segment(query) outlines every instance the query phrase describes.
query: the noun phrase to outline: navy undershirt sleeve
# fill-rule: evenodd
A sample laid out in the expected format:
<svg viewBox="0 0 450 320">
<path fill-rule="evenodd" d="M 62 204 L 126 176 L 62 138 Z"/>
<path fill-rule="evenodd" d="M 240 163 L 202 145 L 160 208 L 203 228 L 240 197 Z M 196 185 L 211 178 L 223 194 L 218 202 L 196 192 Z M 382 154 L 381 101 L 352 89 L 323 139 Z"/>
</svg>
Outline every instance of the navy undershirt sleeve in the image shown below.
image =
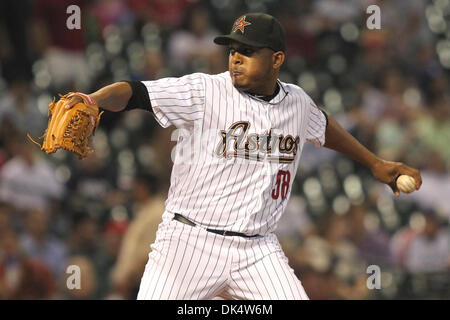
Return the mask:
<svg viewBox="0 0 450 320">
<path fill-rule="evenodd" d="M 133 80 L 129 81 L 125 81 L 131 86 L 132 90 L 132 96 L 129 100 L 127 106 L 121 112 L 128 111 L 135 109 L 141 109 L 152 112 L 151 104 L 148 92 L 146 86 L 140 81 Z"/>
</svg>

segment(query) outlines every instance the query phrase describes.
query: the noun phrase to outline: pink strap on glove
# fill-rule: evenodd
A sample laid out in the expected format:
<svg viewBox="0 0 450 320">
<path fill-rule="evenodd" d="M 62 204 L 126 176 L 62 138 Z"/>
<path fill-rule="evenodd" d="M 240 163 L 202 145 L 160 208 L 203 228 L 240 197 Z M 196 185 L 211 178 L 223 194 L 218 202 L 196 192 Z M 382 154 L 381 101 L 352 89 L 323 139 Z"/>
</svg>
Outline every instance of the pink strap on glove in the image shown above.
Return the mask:
<svg viewBox="0 0 450 320">
<path fill-rule="evenodd" d="M 78 96 L 82 98 L 85 103 L 89 105 L 93 105 L 96 106 L 97 104 L 94 99 L 93 99 L 88 95 L 81 92 L 73 92 L 68 94 L 67 98 L 71 98 L 73 96 Z"/>
</svg>

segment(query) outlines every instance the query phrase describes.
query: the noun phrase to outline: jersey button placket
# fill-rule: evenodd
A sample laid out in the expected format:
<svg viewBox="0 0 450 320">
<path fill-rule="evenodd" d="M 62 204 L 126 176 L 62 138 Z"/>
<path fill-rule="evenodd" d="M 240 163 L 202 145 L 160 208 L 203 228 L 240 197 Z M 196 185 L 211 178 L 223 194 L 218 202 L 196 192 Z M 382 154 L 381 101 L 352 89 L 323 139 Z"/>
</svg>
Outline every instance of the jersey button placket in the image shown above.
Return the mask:
<svg viewBox="0 0 450 320">
<path fill-rule="evenodd" d="M 269 153 L 266 154 L 266 159 L 264 162 L 264 170 L 267 177 L 267 187 L 270 188 L 272 181 L 271 175 L 272 177 L 271 168 L 271 164 L 268 160 Z M 271 123 L 269 115 L 270 108 L 270 104 L 266 104 L 265 107 L 265 116 L 264 121 L 266 129 L 265 131 L 268 133 L 270 132 L 272 124 Z"/>
</svg>

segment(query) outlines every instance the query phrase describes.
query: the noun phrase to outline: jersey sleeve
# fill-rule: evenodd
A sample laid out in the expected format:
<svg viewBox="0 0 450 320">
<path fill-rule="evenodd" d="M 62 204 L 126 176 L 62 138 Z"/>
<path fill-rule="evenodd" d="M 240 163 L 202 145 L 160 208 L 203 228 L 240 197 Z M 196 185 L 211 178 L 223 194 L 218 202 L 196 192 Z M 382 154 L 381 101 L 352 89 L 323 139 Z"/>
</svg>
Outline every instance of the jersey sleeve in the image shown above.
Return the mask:
<svg viewBox="0 0 450 320">
<path fill-rule="evenodd" d="M 201 120 L 204 114 L 205 100 L 205 88 L 203 75 L 199 73 L 195 73 L 178 78 L 164 78 L 153 81 L 143 81 L 149 95 L 152 111 L 155 118 L 162 127 L 166 128 L 172 125 L 179 127 L 185 127 L 197 120 Z"/>
<path fill-rule="evenodd" d="M 307 127 L 306 132 L 306 140 L 313 143 L 318 147 L 325 145 L 325 136 L 326 128 L 328 123 L 328 119 L 326 113 L 318 107 L 316 105 L 312 100 L 310 100 L 309 109 L 309 114 Z"/>
</svg>

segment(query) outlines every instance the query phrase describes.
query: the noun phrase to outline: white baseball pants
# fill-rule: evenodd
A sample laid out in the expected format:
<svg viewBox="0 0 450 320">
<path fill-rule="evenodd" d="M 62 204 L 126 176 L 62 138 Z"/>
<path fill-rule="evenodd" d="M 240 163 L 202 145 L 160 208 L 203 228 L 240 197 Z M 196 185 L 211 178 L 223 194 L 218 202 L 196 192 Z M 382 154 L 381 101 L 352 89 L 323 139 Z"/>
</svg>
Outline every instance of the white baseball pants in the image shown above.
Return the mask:
<svg viewBox="0 0 450 320">
<path fill-rule="evenodd" d="M 253 238 L 247 238 L 236 236 L 223 236 L 209 232 L 198 226 L 193 227 L 172 219 L 173 214 L 163 214 L 163 220 L 158 229 L 155 243 L 151 245 L 151 251 L 141 282 L 137 300 L 145 300 L 188 300 L 211 299 L 218 296 L 227 299 L 269 300 L 294 300 L 309 299 L 303 287 L 288 262 L 275 235 L 271 234 Z"/>
</svg>

